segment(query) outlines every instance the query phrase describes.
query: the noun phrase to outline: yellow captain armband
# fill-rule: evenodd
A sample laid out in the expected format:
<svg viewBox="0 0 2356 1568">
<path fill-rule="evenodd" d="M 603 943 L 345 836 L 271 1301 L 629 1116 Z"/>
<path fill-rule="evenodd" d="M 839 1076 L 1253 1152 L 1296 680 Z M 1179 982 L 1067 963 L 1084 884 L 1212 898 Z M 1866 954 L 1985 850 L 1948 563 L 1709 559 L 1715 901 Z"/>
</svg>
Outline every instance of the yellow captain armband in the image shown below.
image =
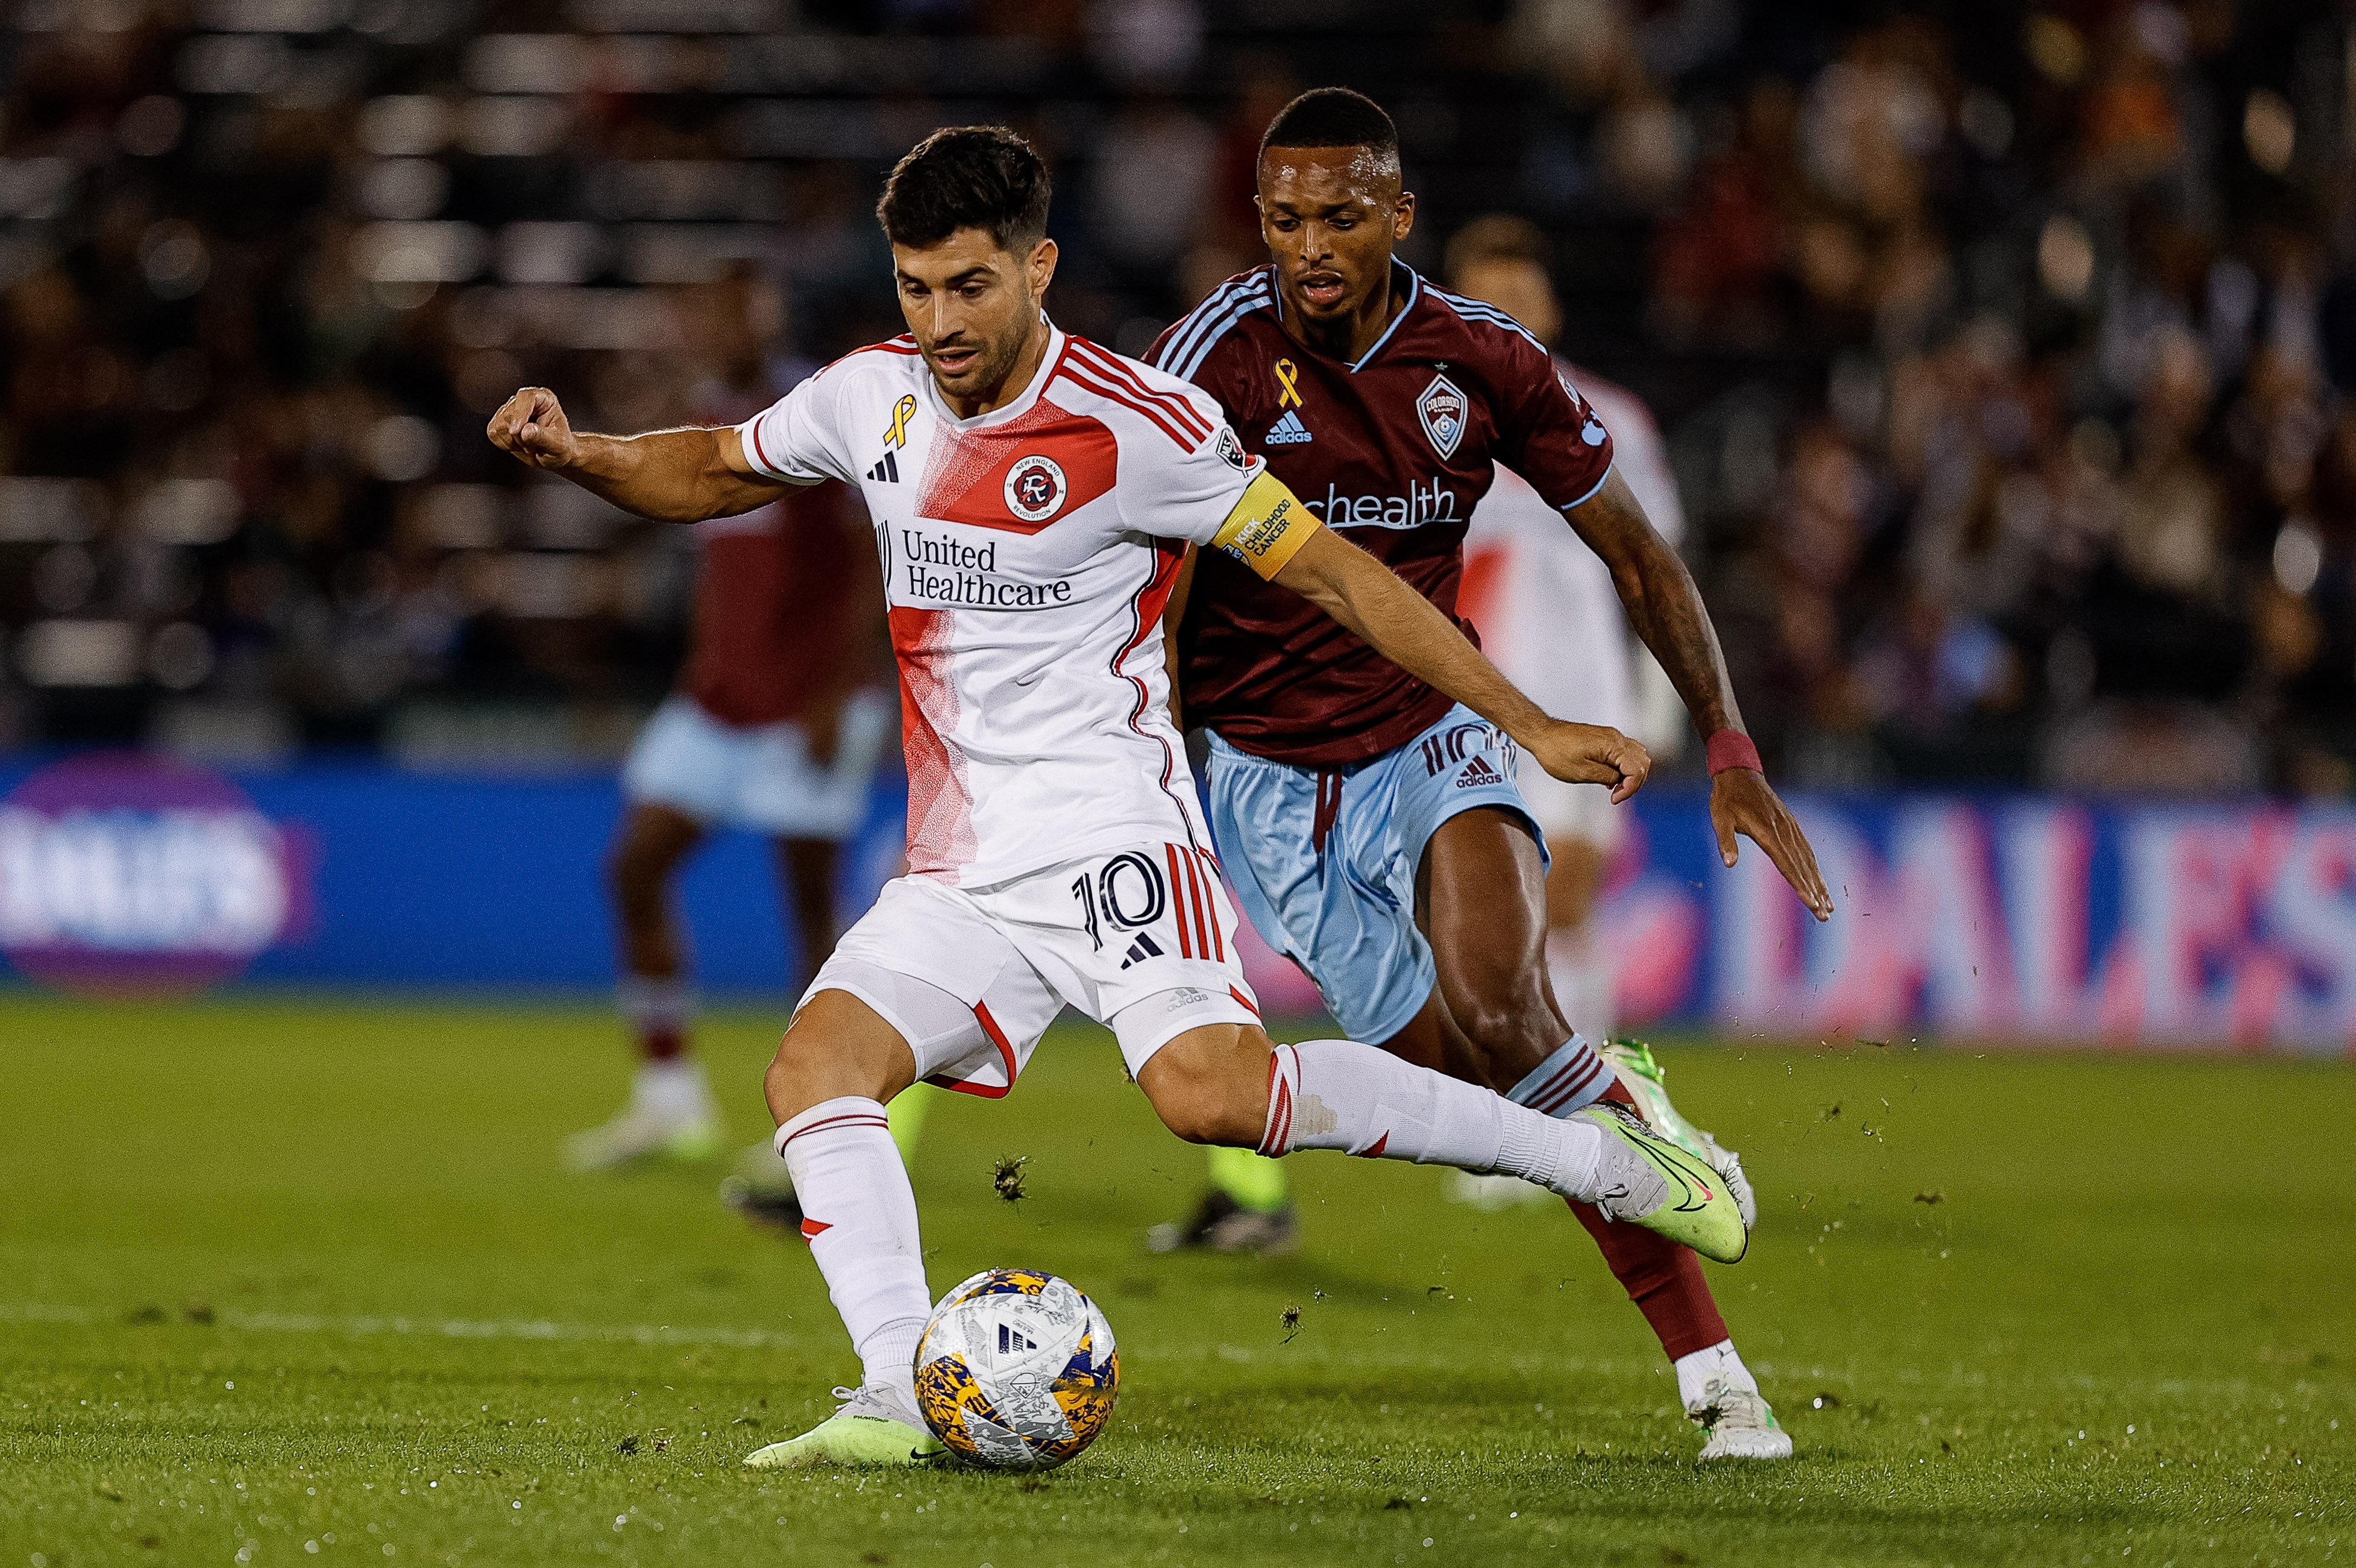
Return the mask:
<svg viewBox="0 0 2356 1568">
<path fill-rule="evenodd" d="M 1266 470 L 1252 481 L 1215 537 L 1213 544 L 1240 560 L 1264 580 L 1273 579 L 1323 525 L 1286 485 Z"/>
</svg>

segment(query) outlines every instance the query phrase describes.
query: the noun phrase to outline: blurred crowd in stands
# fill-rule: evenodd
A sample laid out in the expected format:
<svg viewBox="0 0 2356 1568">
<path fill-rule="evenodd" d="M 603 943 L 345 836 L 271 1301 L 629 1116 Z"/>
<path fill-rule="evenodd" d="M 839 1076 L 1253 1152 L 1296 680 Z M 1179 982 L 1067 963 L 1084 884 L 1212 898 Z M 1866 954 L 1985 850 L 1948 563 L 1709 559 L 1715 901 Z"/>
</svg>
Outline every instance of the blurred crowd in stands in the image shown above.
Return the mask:
<svg viewBox="0 0 2356 1568">
<path fill-rule="evenodd" d="M 661 693 L 682 649 L 693 581 L 691 534 L 633 520 L 495 455 L 481 421 L 517 384 L 557 386 L 581 425 L 629 430 L 691 418 L 697 387 L 752 333 L 784 370 L 898 329 L 872 198 L 892 158 L 937 124 L 1005 120 L 1033 136 L 1058 167 L 1059 322 L 1130 352 L 1258 251 L 1249 197 L 1259 128 L 1301 87 L 1340 81 L 1375 93 L 1398 117 L 1422 214 L 1408 256 L 1434 267 L 1449 232 L 1483 212 L 1522 212 L 1550 234 L 1568 313 L 1561 351 L 1654 404 L 1695 523 L 1687 543 L 1772 767 L 1818 788 L 1918 782 L 2345 796 L 2356 747 L 2356 7 L 2201 1 L 1775 6 L 1711 0 L 18 0 L 1 46 L 0 748 L 144 741 L 230 763 L 354 747 L 419 764 L 607 758 Z"/>
</svg>

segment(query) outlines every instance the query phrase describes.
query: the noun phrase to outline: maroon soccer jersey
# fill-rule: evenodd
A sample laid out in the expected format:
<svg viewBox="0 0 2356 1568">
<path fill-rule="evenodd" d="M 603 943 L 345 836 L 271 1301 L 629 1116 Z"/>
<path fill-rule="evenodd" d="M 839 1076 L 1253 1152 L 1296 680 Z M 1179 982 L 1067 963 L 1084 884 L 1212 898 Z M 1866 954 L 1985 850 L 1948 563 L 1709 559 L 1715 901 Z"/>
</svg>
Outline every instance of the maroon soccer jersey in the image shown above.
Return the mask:
<svg viewBox="0 0 2356 1568">
<path fill-rule="evenodd" d="M 1569 508 L 1591 496 L 1608 474 L 1612 450 L 1608 432 L 1537 340 L 1496 308 L 1435 289 L 1401 262 L 1394 266 L 1407 302 L 1383 336 L 1355 365 L 1306 349 L 1286 333 L 1272 266 L 1232 278 L 1156 341 L 1151 362 L 1205 388 L 1222 404 L 1236 432 L 1324 523 L 1340 529 L 1453 617 L 1466 522 L 1500 463 L 1522 475 L 1553 506 Z M 1402 671 L 1308 602 L 1218 551 L 1200 550 L 1182 632 L 1182 680 L 1186 722 L 1209 726 L 1239 749 L 1291 764 L 1326 768 L 1361 762 L 1402 745 L 1449 709 L 1451 699 Z"/>
<path fill-rule="evenodd" d="M 850 693 L 861 681 L 878 603 L 872 541 L 857 496 L 842 485 L 829 484 L 804 489 L 747 513 L 696 525 L 701 548 L 692 645 L 679 684 L 701 708 L 723 723 L 742 728 L 799 720 Z M 693 412 L 700 423 L 734 423 L 767 406 L 774 393 L 766 386 L 744 392 L 712 382 L 696 389 Z"/>
</svg>

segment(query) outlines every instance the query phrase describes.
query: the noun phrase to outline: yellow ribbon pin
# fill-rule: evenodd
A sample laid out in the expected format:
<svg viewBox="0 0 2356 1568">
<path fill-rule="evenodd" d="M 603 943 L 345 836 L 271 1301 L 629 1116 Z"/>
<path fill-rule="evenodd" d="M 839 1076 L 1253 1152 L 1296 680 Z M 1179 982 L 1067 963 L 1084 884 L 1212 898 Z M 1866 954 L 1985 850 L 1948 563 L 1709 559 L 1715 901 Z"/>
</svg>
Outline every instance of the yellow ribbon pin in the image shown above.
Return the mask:
<svg viewBox="0 0 2356 1568">
<path fill-rule="evenodd" d="M 1279 409 L 1304 407 L 1297 387 L 1298 369 L 1289 359 L 1280 358 L 1274 364 L 1275 372 L 1281 386 Z"/>
<path fill-rule="evenodd" d="M 884 439 L 888 446 L 905 448 L 906 426 L 916 409 L 916 399 L 912 395 L 904 395 L 898 401 L 894 411 L 893 421 Z"/>
</svg>

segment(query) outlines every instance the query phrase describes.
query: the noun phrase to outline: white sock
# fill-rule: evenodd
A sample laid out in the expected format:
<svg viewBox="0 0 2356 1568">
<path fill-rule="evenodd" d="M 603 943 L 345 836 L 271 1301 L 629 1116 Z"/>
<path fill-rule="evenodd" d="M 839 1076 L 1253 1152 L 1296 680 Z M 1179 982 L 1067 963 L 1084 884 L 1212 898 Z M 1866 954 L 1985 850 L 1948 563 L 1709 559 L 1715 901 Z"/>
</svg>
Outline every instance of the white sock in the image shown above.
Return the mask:
<svg viewBox="0 0 2356 1568">
<path fill-rule="evenodd" d="M 1591 923 L 1577 927 L 1555 927 L 1549 931 L 1545 946 L 1547 975 L 1560 1012 L 1575 1031 L 1592 1043 L 1609 1041 L 1615 1024 L 1613 978 L 1610 963 L 1591 936 Z"/>
<path fill-rule="evenodd" d="M 787 1165 L 806 1218 L 801 1228 L 864 1367 L 864 1380 L 913 1398 L 913 1357 L 932 1307 L 921 1258 L 916 1210 L 907 1173 L 891 1136 L 884 1105 L 866 1097 L 842 1097 L 820 1103 L 779 1127 L 774 1146 Z"/>
<path fill-rule="evenodd" d="M 1759 1386 L 1729 1339 L 1675 1360 L 1674 1364 L 1681 1403 L 1688 1413 L 1699 1410 L 1710 1403 L 1708 1389 L 1713 1380 L 1731 1388 L 1756 1393 Z"/>
<path fill-rule="evenodd" d="M 698 1061 L 682 1057 L 643 1062 L 637 1070 L 633 1085 L 633 1102 L 645 1109 L 676 1120 L 699 1120 L 710 1117 L 716 1112 L 703 1071 Z"/>
<path fill-rule="evenodd" d="M 1473 1172 L 1503 1171 L 1576 1199 L 1594 1198 L 1602 1144 L 1601 1131 L 1585 1122 L 1558 1120 L 1514 1104 L 1483 1087 L 1459 1082 L 1355 1041 L 1326 1040 L 1277 1047 L 1273 1054 L 1269 1118 L 1259 1153 L 1277 1157 L 1301 1148 L 1336 1149 L 1361 1156 L 1449 1165 Z"/>
</svg>

